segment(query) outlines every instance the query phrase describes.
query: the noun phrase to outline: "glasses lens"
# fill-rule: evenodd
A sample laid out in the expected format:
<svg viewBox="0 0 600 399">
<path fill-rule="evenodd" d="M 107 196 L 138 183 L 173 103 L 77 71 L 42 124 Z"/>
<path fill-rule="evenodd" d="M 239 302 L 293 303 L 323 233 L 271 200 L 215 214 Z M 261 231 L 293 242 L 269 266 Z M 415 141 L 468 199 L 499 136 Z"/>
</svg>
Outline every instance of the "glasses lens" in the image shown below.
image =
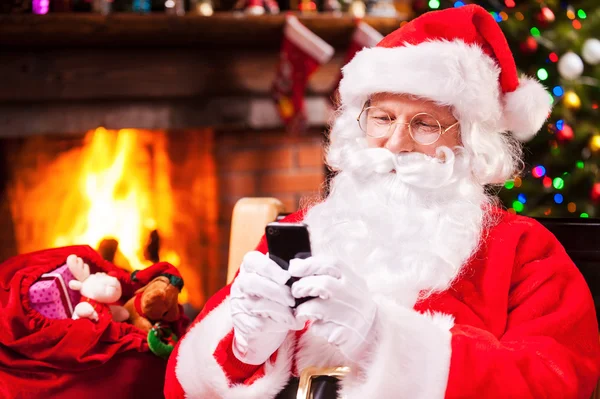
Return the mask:
<svg viewBox="0 0 600 399">
<path fill-rule="evenodd" d="M 441 126 L 437 119 L 436 119 L 431 115 L 424 113 L 416 114 L 411 120 L 410 125 L 410 132 L 414 140 L 419 143 L 426 145 L 435 143 L 441 135 Z"/>
<path fill-rule="evenodd" d="M 378 138 L 385 137 L 388 133 L 391 122 L 391 116 L 385 111 L 376 107 L 368 107 L 363 111 L 359 120 L 359 125 L 362 131 L 371 137 Z"/>
</svg>

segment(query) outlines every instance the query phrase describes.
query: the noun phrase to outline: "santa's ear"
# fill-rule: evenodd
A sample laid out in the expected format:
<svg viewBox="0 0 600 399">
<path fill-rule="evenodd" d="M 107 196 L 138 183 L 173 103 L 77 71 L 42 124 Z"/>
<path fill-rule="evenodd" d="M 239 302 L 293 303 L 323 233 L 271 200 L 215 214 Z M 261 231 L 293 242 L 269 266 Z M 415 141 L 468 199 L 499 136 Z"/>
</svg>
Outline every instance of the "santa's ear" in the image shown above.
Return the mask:
<svg viewBox="0 0 600 399">
<path fill-rule="evenodd" d="M 77 291 L 81 290 L 82 284 L 82 282 L 77 280 L 72 280 L 70 281 L 69 282 L 69 288 L 70 288 Z"/>
</svg>

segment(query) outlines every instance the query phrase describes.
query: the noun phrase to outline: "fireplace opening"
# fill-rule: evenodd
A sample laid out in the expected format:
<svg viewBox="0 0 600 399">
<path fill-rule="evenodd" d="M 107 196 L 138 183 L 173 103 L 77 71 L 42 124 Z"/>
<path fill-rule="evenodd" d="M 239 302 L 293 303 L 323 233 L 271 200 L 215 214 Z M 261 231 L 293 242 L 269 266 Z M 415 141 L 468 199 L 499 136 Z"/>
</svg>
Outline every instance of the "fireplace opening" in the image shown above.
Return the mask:
<svg viewBox="0 0 600 399">
<path fill-rule="evenodd" d="M 0 138 L 2 161 L 0 168 L 0 220 L 4 226 L 0 251 L 0 261 L 17 254 L 53 247 L 77 244 L 87 244 L 99 251 L 104 258 L 129 271 L 144 268 L 158 261 L 168 261 L 179 269 L 186 283 L 179 300 L 199 310 L 207 299 L 225 284 L 231 209 L 239 198 L 250 196 L 274 196 L 283 201 L 287 212 L 294 212 L 302 202 L 319 195 L 324 179 L 322 132 L 316 130 L 304 136 L 291 136 L 281 131 L 218 131 L 214 129 L 158 130 L 128 129 L 110 130 L 99 128 L 80 134 L 50 134 Z"/>
<path fill-rule="evenodd" d="M 105 258 L 130 271 L 144 268 L 158 261 L 167 261 L 179 268 L 186 282 L 181 300 L 201 307 L 205 298 L 205 270 L 217 268 L 217 190 L 213 150 L 213 132 L 209 129 L 186 132 L 184 137 L 176 133 L 132 129 L 110 130 L 99 128 L 81 135 L 49 135 L 15 139 L 3 139 L 7 180 L 5 184 L 4 196 L 8 204 L 14 248 L 4 248 L 8 252 L 23 253 L 46 248 L 78 244 L 87 244 L 98 250 Z"/>
</svg>

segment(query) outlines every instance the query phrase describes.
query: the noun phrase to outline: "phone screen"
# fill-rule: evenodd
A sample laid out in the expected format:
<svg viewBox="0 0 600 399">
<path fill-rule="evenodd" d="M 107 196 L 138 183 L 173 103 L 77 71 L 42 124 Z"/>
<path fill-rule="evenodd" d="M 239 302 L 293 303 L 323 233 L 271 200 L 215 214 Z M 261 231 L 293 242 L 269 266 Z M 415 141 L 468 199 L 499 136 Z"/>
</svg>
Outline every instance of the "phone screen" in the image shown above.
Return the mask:
<svg viewBox="0 0 600 399">
<path fill-rule="evenodd" d="M 269 257 L 279 265 L 283 270 L 288 270 L 290 259 L 299 258 L 305 259 L 311 256 L 311 249 L 308 229 L 306 224 L 300 223 L 284 223 L 274 222 L 268 224 L 265 231 L 266 235 Z M 295 307 L 308 300 L 312 299 L 311 296 L 306 298 L 296 299 L 296 303 Z M 290 286 L 299 279 L 293 277 L 285 284 Z"/>
<path fill-rule="evenodd" d="M 309 233 L 306 225 L 301 223 L 281 223 L 275 222 L 267 225 L 266 232 L 269 256 L 284 269 L 287 270 L 291 259 L 298 257 L 302 258 L 306 258 L 310 256 L 311 251 Z"/>
</svg>

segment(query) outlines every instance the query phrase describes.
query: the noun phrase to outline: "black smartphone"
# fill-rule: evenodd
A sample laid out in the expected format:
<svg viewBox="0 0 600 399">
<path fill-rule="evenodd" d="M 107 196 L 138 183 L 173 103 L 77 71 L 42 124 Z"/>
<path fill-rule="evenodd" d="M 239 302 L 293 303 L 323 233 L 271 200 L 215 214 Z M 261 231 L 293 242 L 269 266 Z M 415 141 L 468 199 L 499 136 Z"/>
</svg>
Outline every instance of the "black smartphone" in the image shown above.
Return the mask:
<svg viewBox="0 0 600 399">
<path fill-rule="evenodd" d="M 288 270 L 290 259 L 299 258 L 305 259 L 311 256 L 311 249 L 309 233 L 306 223 L 292 223 L 272 222 L 267 225 L 265 231 L 269 255 L 269 257 L 283 269 Z M 296 307 L 314 297 L 306 297 L 297 299 L 294 307 Z M 291 286 L 298 278 L 292 277 L 285 285 Z"/>
</svg>

